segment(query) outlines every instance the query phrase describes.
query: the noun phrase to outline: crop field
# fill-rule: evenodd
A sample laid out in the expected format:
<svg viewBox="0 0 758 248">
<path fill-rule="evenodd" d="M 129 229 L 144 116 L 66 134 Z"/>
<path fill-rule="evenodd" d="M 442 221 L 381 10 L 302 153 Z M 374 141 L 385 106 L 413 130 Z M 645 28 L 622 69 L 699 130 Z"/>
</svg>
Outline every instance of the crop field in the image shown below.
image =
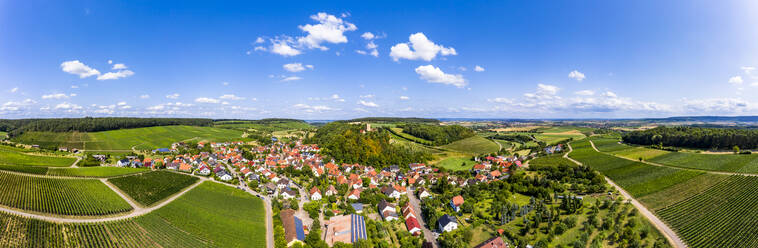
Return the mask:
<svg viewBox="0 0 758 248">
<path fill-rule="evenodd" d="M 48 171 L 48 167 L 25 166 L 11 165 L 5 165 L 1 163 L 0 164 L 0 170 L 11 171 L 26 173 L 32 174 L 45 175 Z"/>
<path fill-rule="evenodd" d="M 654 166 L 617 157 L 595 151 L 590 145 L 588 140 L 583 140 L 570 143 L 574 150 L 569 156 L 601 172 L 627 191 L 635 197 L 639 197 L 659 191 L 685 181 L 702 174 L 701 172 Z"/>
<path fill-rule="evenodd" d="M 402 128 L 391 127 L 390 130 L 393 134 L 405 139 L 422 144 L 428 145 L 432 144 L 432 142 L 428 140 L 414 136 L 410 134 L 403 132 Z"/>
<path fill-rule="evenodd" d="M 265 214 L 261 200 L 236 189 L 210 182 L 206 182 L 160 209 L 149 214 L 128 220 L 93 224 L 60 224 L 31 219 L 0 213 L 0 228 L 6 232 L 0 236 L 0 247 L 132 247 L 136 248 L 149 247 L 179 247 L 183 248 L 208 247 L 265 247 Z"/>
<path fill-rule="evenodd" d="M 114 214 L 132 210 L 131 206 L 102 182 L 94 180 L 61 179 L 24 176 L 4 172 L 0 172 L 0 204 L 11 207 L 26 210 L 62 215 L 85 215 L 89 216 Z"/>
<path fill-rule="evenodd" d="M 404 139 L 393 134 L 392 135 L 390 142 L 391 143 L 395 145 L 403 147 L 406 149 L 413 151 L 418 151 L 427 152 L 433 154 L 437 154 L 443 152 L 442 150 L 432 147 L 427 146 L 414 142 Z"/>
<path fill-rule="evenodd" d="M 36 154 L 29 152 L 24 152 L 25 150 L 13 147 L 5 146 L 0 145 L 0 165 L 32 166 L 51 167 L 67 167 L 77 160 L 71 157 L 51 156 L 40 154 Z"/>
<path fill-rule="evenodd" d="M 160 126 L 154 127 L 115 130 L 109 131 L 86 133 L 69 132 L 65 133 L 45 132 L 28 132 L 13 140 L 26 144 L 40 144 L 64 146 L 92 151 L 95 150 L 130 150 L 133 146 L 137 148 L 146 150 L 169 147 L 172 143 L 180 141 L 191 140 L 200 141 L 204 140 L 211 141 L 224 141 L 237 140 L 241 139 L 243 132 L 238 130 L 230 129 L 208 127 L 188 126 Z"/>
<path fill-rule="evenodd" d="M 149 206 L 163 199 L 180 191 L 186 187 L 193 184 L 199 179 L 192 176 L 164 171 L 152 171 L 147 173 L 110 179 L 108 181 L 115 185 L 137 202 L 145 206 Z"/>
<path fill-rule="evenodd" d="M 690 247 L 758 247 L 758 232 L 755 232 L 755 228 L 758 224 L 758 207 L 755 203 L 758 199 L 756 192 L 758 188 L 758 177 L 731 176 L 706 190 L 702 193 L 657 211 L 658 215 L 674 229 Z"/>
<path fill-rule="evenodd" d="M 650 160 L 656 157 L 667 154 L 672 152 L 667 151 L 642 147 L 628 147 L 628 149 L 620 150 L 615 151 L 610 153 L 612 154 L 626 158 L 636 160 L 640 158 L 644 160 Z"/>
<path fill-rule="evenodd" d="M 147 171 L 147 169 L 139 168 L 117 167 L 101 167 L 96 167 L 67 168 L 51 168 L 47 170 L 47 175 L 56 176 L 81 177 L 90 177 L 101 178 L 118 176 L 138 173 Z"/>
<path fill-rule="evenodd" d="M 614 138 L 609 138 L 593 137 L 589 138 L 591 139 L 597 149 L 602 152 L 615 152 L 617 151 L 629 149 L 631 147 L 621 144 L 617 143 L 621 140 Z"/>
<path fill-rule="evenodd" d="M 480 136 L 476 135 L 471 137 L 456 141 L 452 143 L 440 147 L 447 149 L 473 154 L 493 153 L 498 151 L 499 147 L 496 143 L 490 140 Z"/>
<path fill-rule="evenodd" d="M 475 161 L 471 160 L 471 158 L 469 157 L 449 157 L 442 160 L 438 163 L 435 165 L 438 167 L 445 168 L 449 170 L 456 171 L 470 170 L 476 163 Z"/>
</svg>

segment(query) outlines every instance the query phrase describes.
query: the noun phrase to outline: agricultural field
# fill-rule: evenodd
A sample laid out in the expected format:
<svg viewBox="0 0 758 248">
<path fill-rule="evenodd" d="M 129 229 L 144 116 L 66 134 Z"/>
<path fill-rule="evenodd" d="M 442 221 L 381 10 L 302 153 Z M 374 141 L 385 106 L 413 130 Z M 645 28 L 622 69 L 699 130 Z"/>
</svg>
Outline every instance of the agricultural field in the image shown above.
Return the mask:
<svg viewBox="0 0 758 248">
<path fill-rule="evenodd" d="M 0 145 L 0 165 L 30 166 L 51 167 L 67 167 L 72 165 L 76 160 L 75 158 L 58 156 L 43 154 L 38 154 L 31 151 L 9 146 Z"/>
<path fill-rule="evenodd" d="M 137 202 L 145 206 L 149 206 L 165 198 L 178 192 L 194 183 L 199 179 L 195 177 L 187 175 L 165 171 L 153 171 L 145 173 L 109 179 L 108 181 L 116 186 L 122 191 L 128 195 Z"/>
<path fill-rule="evenodd" d="M 755 203 L 758 199 L 758 194 L 755 193 L 758 188 L 758 177 L 732 176 L 727 179 L 721 181 L 699 194 L 657 211 L 658 215 L 674 229 L 689 247 L 758 247 L 758 235 L 753 227 L 758 226 L 758 207 Z"/>
<path fill-rule="evenodd" d="M 433 142 L 422 138 L 420 138 L 404 132 L 402 128 L 393 127 L 389 129 L 393 134 L 401 137 L 402 138 L 415 142 L 422 144 L 429 145 Z"/>
<path fill-rule="evenodd" d="M 477 135 L 471 137 L 448 144 L 440 147 L 442 148 L 462 152 L 472 154 L 494 153 L 499 150 L 499 146 L 493 141 Z"/>
<path fill-rule="evenodd" d="M 0 131 L 0 140 L 7 138 L 7 132 Z"/>
<path fill-rule="evenodd" d="M 448 169 L 454 171 L 462 171 L 471 169 L 476 163 L 476 162 L 470 159 L 472 158 L 467 156 L 463 157 L 457 156 L 459 157 L 449 157 L 442 160 L 435 165 L 435 166 Z"/>
<path fill-rule="evenodd" d="M 48 167 L 25 166 L 11 165 L 5 165 L 1 163 L 0 164 L 0 170 L 19 172 L 33 174 L 44 175 L 48 172 Z"/>
<path fill-rule="evenodd" d="M 31 219 L 0 213 L 0 219 L 5 235 L 0 235 L 0 247 L 141 247 L 185 247 L 189 248 L 202 247 L 265 247 L 265 216 L 262 200 L 233 188 L 210 182 L 206 182 L 162 208 L 143 216 L 121 221 L 87 224 L 60 224 Z M 217 204 L 223 202 L 229 204 Z"/>
<path fill-rule="evenodd" d="M 103 178 L 110 177 L 133 174 L 148 171 L 147 169 L 141 168 L 115 167 L 99 167 L 91 167 L 69 168 L 51 168 L 47 170 L 47 175 L 56 176 L 81 177 L 88 177 Z"/>
<path fill-rule="evenodd" d="M 107 186 L 98 180 L 60 179 L 25 176 L 4 172 L 0 172 L 0 197 L 0 204 L 19 209 L 59 215 L 76 215 L 91 216 L 117 214 L 131 210 L 131 206 Z"/>
<path fill-rule="evenodd" d="M 220 122 L 215 122 L 214 127 L 231 129 L 246 130 L 253 129 L 258 131 L 269 132 L 281 131 L 290 130 L 297 130 L 310 129 L 314 127 L 308 123 L 297 121 L 286 121 L 274 123 L 266 123 L 266 124 L 250 122 L 244 123 L 240 123 L 240 121 L 225 121 Z"/>
<path fill-rule="evenodd" d="M 14 139 L 14 141 L 26 144 L 34 144 L 60 146 L 83 149 L 90 151 L 105 150 L 119 150 L 126 151 L 130 150 L 134 147 L 140 150 L 149 150 L 169 147 L 172 143 L 180 141 L 224 141 L 237 140 L 241 139 L 243 132 L 238 130 L 221 128 L 192 126 L 159 126 L 153 127 L 126 129 L 88 133 L 68 132 L 64 133 L 46 132 L 28 132 Z"/>
</svg>

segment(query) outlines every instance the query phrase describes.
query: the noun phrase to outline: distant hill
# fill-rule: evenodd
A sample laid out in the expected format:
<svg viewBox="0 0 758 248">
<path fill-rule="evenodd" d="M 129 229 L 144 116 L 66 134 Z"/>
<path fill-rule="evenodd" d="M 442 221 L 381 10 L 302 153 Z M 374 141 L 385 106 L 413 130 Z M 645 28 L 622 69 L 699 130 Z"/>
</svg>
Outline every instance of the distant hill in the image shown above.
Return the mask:
<svg viewBox="0 0 758 248">
<path fill-rule="evenodd" d="M 144 118 L 122 117 L 108 117 L 100 118 L 87 117 L 83 118 L 66 118 L 42 119 L 0 120 L 0 131 L 7 131 L 11 137 L 18 136 L 26 132 L 93 132 L 114 130 L 132 128 L 178 125 L 197 126 L 209 126 L 214 122 L 210 119 L 184 118 Z"/>
<path fill-rule="evenodd" d="M 381 122 L 390 123 L 395 122 L 418 123 L 440 123 L 440 121 L 436 119 L 424 118 L 419 118 L 411 117 L 407 118 L 399 117 L 363 117 L 365 118 L 360 118 L 348 120 L 343 121 L 346 122 Z"/>
</svg>

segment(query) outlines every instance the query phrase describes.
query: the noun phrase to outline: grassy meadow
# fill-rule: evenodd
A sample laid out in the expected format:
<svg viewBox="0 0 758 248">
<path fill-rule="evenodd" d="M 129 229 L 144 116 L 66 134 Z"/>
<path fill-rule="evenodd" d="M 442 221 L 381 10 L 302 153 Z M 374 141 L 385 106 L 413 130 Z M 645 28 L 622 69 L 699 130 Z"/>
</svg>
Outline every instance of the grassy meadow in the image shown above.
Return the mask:
<svg viewBox="0 0 758 248">
<path fill-rule="evenodd" d="M 493 153 L 499 151 L 499 146 L 493 141 L 483 137 L 476 135 L 471 137 L 456 141 L 446 145 L 441 146 L 441 148 L 452 150 L 460 152 L 472 154 Z"/>
<path fill-rule="evenodd" d="M 19 166 L 29 166 L 52 167 L 67 167 L 72 165 L 76 160 L 74 157 L 66 157 L 44 154 L 29 150 L 13 147 L 0 145 L 0 165 Z"/>
</svg>

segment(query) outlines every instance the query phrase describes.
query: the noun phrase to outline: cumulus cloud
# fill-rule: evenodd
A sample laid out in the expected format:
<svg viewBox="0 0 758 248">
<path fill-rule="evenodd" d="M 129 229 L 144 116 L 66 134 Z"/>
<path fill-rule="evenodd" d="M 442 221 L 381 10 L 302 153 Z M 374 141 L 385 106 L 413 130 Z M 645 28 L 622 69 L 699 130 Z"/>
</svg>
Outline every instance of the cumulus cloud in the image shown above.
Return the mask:
<svg viewBox="0 0 758 248">
<path fill-rule="evenodd" d="M 10 90 L 11 93 L 16 93 L 17 92 L 19 88 L 17 87 L 15 87 L 11 89 Z"/>
<path fill-rule="evenodd" d="M 743 83 L 743 80 L 741 76 L 733 76 L 735 77 L 731 77 L 728 81 L 729 83 L 738 85 Z"/>
<path fill-rule="evenodd" d="M 447 74 L 443 72 L 440 68 L 429 65 L 420 66 L 415 69 L 415 72 L 419 75 L 421 79 L 431 83 L 438 83 L 455 86 L 459 88 L 466 87 L 467 83 L 461 74 Z"/>
<path fill-rule="evenodd" d="M 76 104 L 65 102 L 62 103 L 58 104 L 53 108 L 55 109 L 74 110 L 78 110 L 84 108 Z"/>
<path fill-rule="evenodd" d="M 702 114 L 705 113 L 718 114 L 722 115 L 726 113 L 737 114 L 756 110 L 756 104 L 739 98 L 711 98 L 709 99 L 683 99 L 684 107 L 686 112 Z"/>
<path fill-rule="evenodd" d="M 290 63 L 288 64 L 284 64 L 283 67 L 286 71 L 293 72 L 298 72 L 306 70 L 306 68 L 311 69 L 315 68 L 312 66 L 314 65 L 305 65 L 305 66 L 301 63 Z"/>
<path fill-rule="evenodd" d="M 579 82 L 583 81 L 586 78 L 584 74 L 576 70 L 572 70 L 568 75 L 569 78 L 574 79 Z"/>
<path fill-rule="evenodd" d="M 474 69 L 474 71 L 478 72 L 482 72 L 486 70 L 482 67 L 478 65 L 476 65 Z"/>
<path fill-rule="evenodd" d="M 108 72 L 97 77 L 97 80 L 115 80 L 121 78 L 125 78 L 134 75 L 134 72 L 130 70 L 119 70 L 121 71 L 112 72 Z"/>
<path fill-rule="evenodd" d="M 595 92 L 591 90 L 583 90 L 575 92 L 576 95 L 587 96 L 591 96 L 595 94 Z"/>
<path fill-rule="evenodd" d="M 410 35 L 408 43 L 400 43 L 391 47 L 390 55 L 394 61 L 399 61 L 399 59 L 420 60 L 430 61 L 436 57 L 439 54 L 443 56 L 454 55 L 458 55 L 453 47 L 446 47 L 434 43 L 427 38 L 423 33 L 420 32 Z"/>
<path fill-rule="evenodd" d="M 269 50 L 273 53 L 281 55 L 285 57 L 298 55 L 302 53 L 301 51 L 291 46 L 290 43 L 292 43 L 291 38 L 287 39 L 281 39 L 271 40 L 272 44 Z M 256 50 L 260 50 L 264 51 L 268 49 L 259 46 L 254 49 Z"/>
<path fill-rule="evenodd" d="M 180 94 L 176 93 L 171 94 L 167 95 L 166 94 L 166 98 L 171 99 L 175 99 L 179 98 Z"/>
<path fill-rule="evenodd" d="M 220 99 L 229 100 L 242 100 L 246 99 L 244 97 L 240 97 L 232 94 L 226 94 L 219 97 Z"/>
<path fill-rule="evenodd" d="M 318 22 L 318 24 L 308 24 L 299 26 L 300 29 L 308 34 L 307 36 L 298 38 L 298 43 L 303 45 L 308 48 L 317 48 L 323 50 L 327 50 L 328 48 L 321 45 L 323 42 L 336 44 L 341 43 L 345 43 L 348 41 L 346 35 L 345 37 L 344 32 L 358 30 L 355 25 L 333 15 L 321 12 L 309 17 L 313 20 Z"/>
<path fill-rule="evenodd" d="M 343 102 L 346 101 L 337 94 L 333 94 L 331 97 L 331 101 L 332 100 L 339 102 Z"/>
<path fill-rule="evenodd" d="M 40 98 L 45 99 L 67 99 L 71 96 L 61 93 L 56 93 L 58 94 L 52 94 L 44 95 Z M 75 94 L 72 94 L 72 96 L 75 96 Z"/>
<path fill-rule="evenodd" d="M 367 40 L 371 40 L 375 38 L 376 36 L 372 33 L 370 32 L 366 32 L 362 34 L 361 37 Z"/>
<path fill-rule="evenodd" d="M 112 66 L 112 70 L 120 70 L 127 69 L 127 65 L 126 67 L 125 64 L 121 63 L 117 63 Z"/>
<path fill-rule="evenodd" d="M 72 74 L 77 75 L 81 78 L 84 78 L 92 76 L 99 75 L 100 73 L 99 71 L 88 66 L 77 60 L 73 60 L 71 61 L 67 61 L 63 62 L 60 66 L 63 71 Z"/>
<path fill-rule="evenodd" d="M 0 111 L 17 111 L 30 105 L 37 103 L 37 102 L 31 99 L 26 99 L 22 101 L 11 101 L 7 102 L 2 105 L 0 105 Z"/>
<path fill-rule="evenodd" d="M 400 96 L 400 98 L 399 96 L 400 100 L 408 100 L 411 98 L 407 96 Z"/>
<path fill-rule="evenodd" d="M 321 112 L 326 111 L 333 110 L 332 108 L 327 106 L 321 105 L 313 106 L 305 104 L 296 104 L 292 106 L 294 107 L 294 108 L 303 110 L 306 112 L 312 113 L 313 112 Z"/>
<path fill-rule="evenodd" d="M 211 98 L 204 97 L 200 97 L 195 99 L 195 102 L 202 103 L 211 103 L 216 104 L 221 102 L 220 100 Z"/>
<path fill-rule="evenodd" d="M 378 107 L 380 106 L 375 103 L 370 101 L 359 100 L 358 104 L 368 107 Z"/>
<path fill-rule="evenodd" d="M 366 95 L 361 95 L 358 97 L 363 98 L 372 98 L 376 97 L 372 94 L 368 94 Z"/>
<path fill-rule="evenodd" d="M 293 76 L 288 76 L 290 77 L 286 77 L 281 80 L 283 82 L 295 81 L 303 79 L 301 77 Z"/>
</svg>

